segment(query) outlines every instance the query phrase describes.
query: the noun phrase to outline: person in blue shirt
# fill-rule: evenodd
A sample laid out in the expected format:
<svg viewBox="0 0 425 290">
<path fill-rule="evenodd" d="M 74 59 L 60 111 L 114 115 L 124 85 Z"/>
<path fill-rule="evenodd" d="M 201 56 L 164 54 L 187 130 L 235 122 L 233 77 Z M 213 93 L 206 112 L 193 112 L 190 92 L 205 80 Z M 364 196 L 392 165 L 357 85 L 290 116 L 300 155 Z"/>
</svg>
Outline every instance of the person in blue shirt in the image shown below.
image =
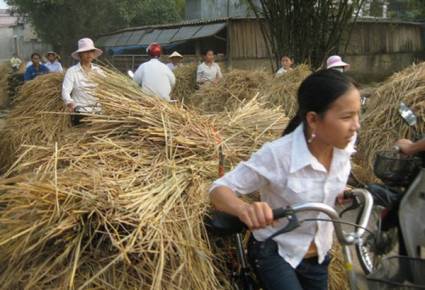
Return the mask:
<svg viewBox="0 0 425 290">
<path fill-rule="evenodd" d="M 31 56 L 32 64 L 28 67 L 27 68 L 24 75 L 24 81 L 28 81 L 32 80 L 38 76 L 39 75 L 45 74 L 49 73 L 49 70 L 45 65 L 41 64 L 41 58 L 40 54 L 34 52 Z"/>
</svg>

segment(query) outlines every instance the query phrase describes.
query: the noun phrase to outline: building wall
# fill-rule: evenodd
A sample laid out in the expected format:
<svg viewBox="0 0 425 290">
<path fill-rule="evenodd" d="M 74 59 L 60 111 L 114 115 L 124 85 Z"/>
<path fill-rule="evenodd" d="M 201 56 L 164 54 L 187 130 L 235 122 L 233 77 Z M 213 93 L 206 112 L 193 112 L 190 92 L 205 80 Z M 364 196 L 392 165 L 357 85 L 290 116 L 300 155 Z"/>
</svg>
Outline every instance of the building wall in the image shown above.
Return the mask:
<svg viewBox="0 0 425 290">
<path fill-rule="evenodd" d="M 425 26 L 420 24 L 404 23 L 397 23 L 385 21 L 365 21 L 356 23 L 353 30 L 344 59 L 351 64 L 351 74 L 362 81 L 374 81 L 381 80 L 396 71 L 400 70 L 414 62 L 425 61 Z M 233 19 L 229 29 L 230 35 L 230 53 L 233 67 L 242 68 L 271 67 L 268 61 L 260 61 L 268 57 L 267 47 L 265 44 L 258 21 L 255 19 Z"/>
<path fill-rule="evenodd" d="M 243 17 L 252 16 L 252 12 L 250 11 L 249 6 L 242 1 L 238 0 L 186 0 L 186 20 L 201 19 L 208 19 L 226 17 Z"/>
<path fill-rule="evenodd" d="M 12 56 L 14 52 L 13 33 L 13 29 L 11 29 L 7 27 L 0 27 L 0 62 L 3 62 L 7 60 Z"/>
<path fill-rule="evenodd" d="M 15 53 L 24 60 L 29 60 L 30 56 L 34 51 L 43 54 L 52 48 L 51 46 L 40 41 L 34 31 L 33 27 L 29 24 L 20 22 L 18 18 L 10 15 L 8 10 L 0 9 L 0 63 L 10 59 L 13 55 Z"/>
<path fill-rule="evenodd" d="M 13 47 L 17 52 L 19 56 L 25 60 L 29 60 L 32 53 L 37 52 L 43 55 L 49 50 L 51 50 L 51 45 L 41 42 L 36 35 L 31 25 L 25 24 L 20 25 L 13 26 L 13 32 L 16 38 L 17 47 Z"/>
</svg>

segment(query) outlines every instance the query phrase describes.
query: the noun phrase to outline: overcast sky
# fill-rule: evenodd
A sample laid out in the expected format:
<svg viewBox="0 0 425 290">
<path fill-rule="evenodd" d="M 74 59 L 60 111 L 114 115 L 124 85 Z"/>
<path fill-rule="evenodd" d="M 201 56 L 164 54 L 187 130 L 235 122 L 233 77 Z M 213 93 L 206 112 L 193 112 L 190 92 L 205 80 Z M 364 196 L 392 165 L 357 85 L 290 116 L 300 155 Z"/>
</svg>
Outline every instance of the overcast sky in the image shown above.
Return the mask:
<svg viewBox="0 0 425 290">
<path fill-rule="evenodd" d="M 8 8 L 7 7 L 7 6 L 4 0 L 0 0 L 0 9 Z"/>
</svg>

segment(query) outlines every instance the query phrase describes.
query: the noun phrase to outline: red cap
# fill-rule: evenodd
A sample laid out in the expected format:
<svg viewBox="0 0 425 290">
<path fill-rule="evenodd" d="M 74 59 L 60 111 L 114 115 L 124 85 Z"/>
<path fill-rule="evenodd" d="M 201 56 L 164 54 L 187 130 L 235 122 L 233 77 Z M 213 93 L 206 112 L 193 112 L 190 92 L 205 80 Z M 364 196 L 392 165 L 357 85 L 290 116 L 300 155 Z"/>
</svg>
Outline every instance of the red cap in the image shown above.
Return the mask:
<svg viewBox="0 0 425 290">
<path fill-rule="evenodd" d="M 148 46 L 147 50 L 148 54 L 152 57 L 160 57 L 161 55 L 161 46 L 157 43 L 152 43 Z"/>
</svg>

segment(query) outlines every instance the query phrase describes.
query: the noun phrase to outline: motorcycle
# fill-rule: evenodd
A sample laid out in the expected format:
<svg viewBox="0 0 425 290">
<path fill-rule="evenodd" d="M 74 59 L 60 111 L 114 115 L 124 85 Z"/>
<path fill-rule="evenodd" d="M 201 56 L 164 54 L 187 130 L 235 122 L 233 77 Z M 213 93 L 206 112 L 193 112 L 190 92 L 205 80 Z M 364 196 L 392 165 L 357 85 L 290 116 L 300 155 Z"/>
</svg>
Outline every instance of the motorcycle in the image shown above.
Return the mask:
<svg viewBox="0 0 425 290">
<path fill-rule="evenodd" d="M 369 275 L 370 280 L 376 283 L 391 283 L 401 287 L 406 280 L 412 285 L 425 288 L 425 279 L 421 277 L 425 271 L 425 260 L 421 259 L 420 247 L 425 246 L 425 164 L 423 156 L 404 156 L 396 150 L 391 151 L 378 152 L 374 164 L 374 173 L 384 184 L 369 184 L 364 187 L 373 195 L 374 205 L 368 227 L 372 232 L 364 235 L 360 242 L 355 245 L 358 260 L 364 272 Z M 401 116 L 412 128 L 414 139 L 420 139 L 416 129 L 417 119 L 413 111 L 401 102 L 399 110 Z M 419 270 L 422 275 L 417 275 Z M 360 212 L 358 219 L 362 216 Z"/>
</svg>

